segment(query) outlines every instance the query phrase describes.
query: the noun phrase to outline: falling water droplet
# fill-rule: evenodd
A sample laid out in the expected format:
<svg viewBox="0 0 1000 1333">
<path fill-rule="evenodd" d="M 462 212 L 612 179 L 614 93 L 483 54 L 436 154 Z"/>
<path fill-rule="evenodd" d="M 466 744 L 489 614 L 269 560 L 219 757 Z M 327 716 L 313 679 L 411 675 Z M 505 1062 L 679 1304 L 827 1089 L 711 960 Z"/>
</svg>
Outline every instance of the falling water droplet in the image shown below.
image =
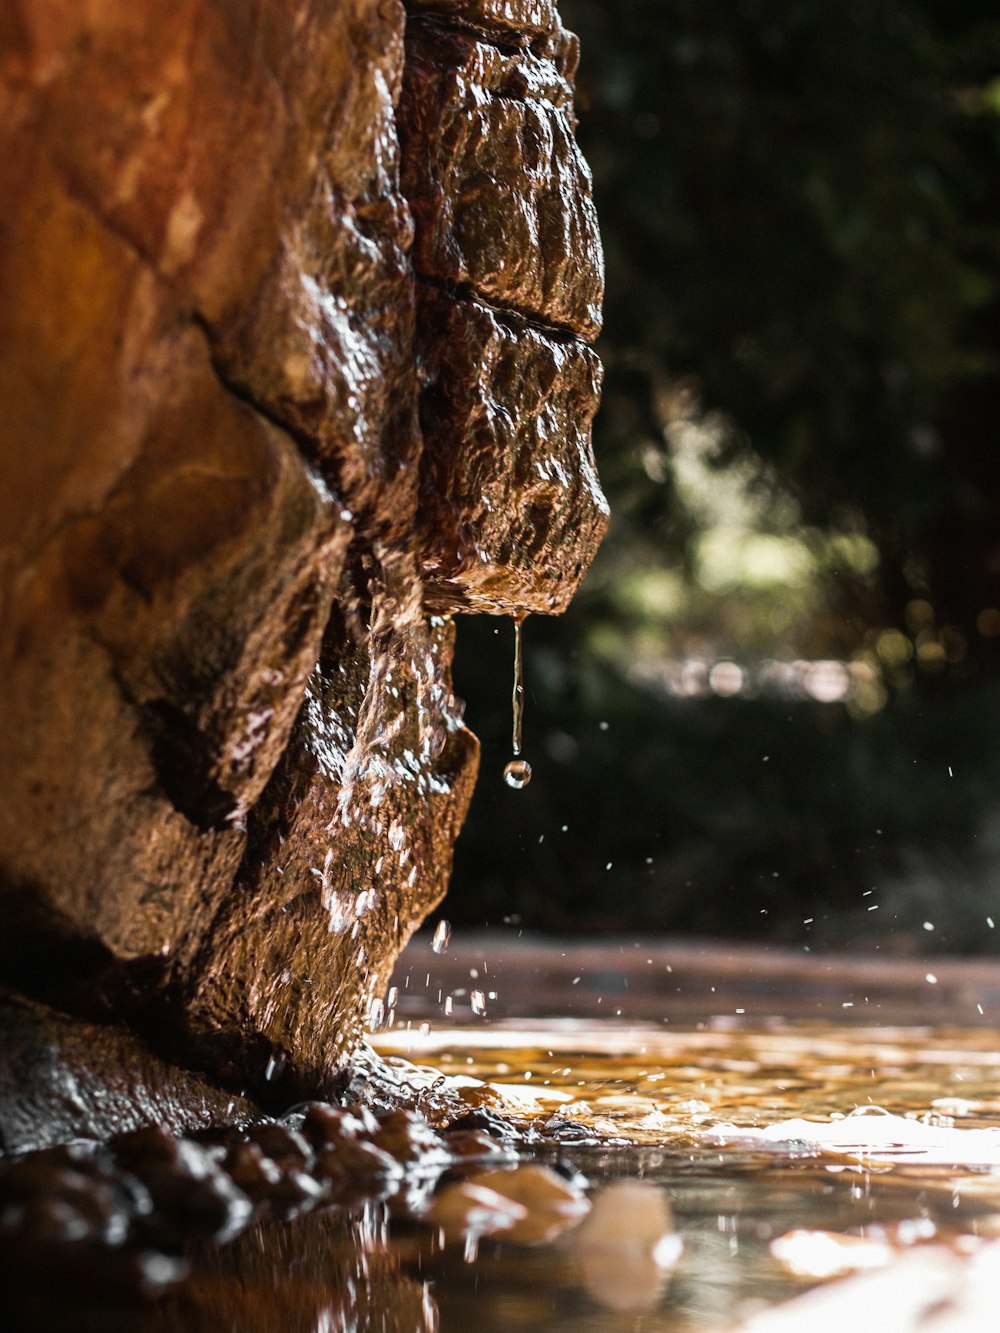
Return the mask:
<svg viewBox="0 0 1000 1333">
<path fill-rule="evenodd" d="M 443 954 L 447 949 L 450 939 L 452 929 L 450 923 L 445 920 L 440 920 L 435 930 L 431 946 L 433 951 L 438 954 Z"/>
<path fill-rule="evenodd" d="M 513 789 L 521 789 L 531 781 L 532 772 L 530 764 L 519 757 L 521 753 L 523 733 L 524 699 L 522 639 L 522 627 L 527 613 L 521 612 L 513 617 L 515 634 L 514 667 L 514 677 L 512 697 L 512 749 L 514 757 L 505 767 L 503 775 L 505 783 Z"/>
<path fill-rule="evenodd" d="M 532 771 L 530 764 L 525 759 L 514 759 L 507 764 L 504 770 L 504 780 L 508 786 L 514 789 L 522 789 L 531 781 Z"/>
<path fill-rule="evenodd" d="M 264 1074 L 265 1081 L 269 1082 L 282 1073 L 285 1066 L 287 1057 L 284 1052 L 278 1050 L 273 1052 L 267 1062 Z"/>
<path fill-rule="evenodd" d="M 470 997 L 470 1004 L 473 1011 L 478 1015 L 484 1015 L 486 1012 L 486 999 L 484 993 L 479 990 L 473 990 Z"/>
</svg>

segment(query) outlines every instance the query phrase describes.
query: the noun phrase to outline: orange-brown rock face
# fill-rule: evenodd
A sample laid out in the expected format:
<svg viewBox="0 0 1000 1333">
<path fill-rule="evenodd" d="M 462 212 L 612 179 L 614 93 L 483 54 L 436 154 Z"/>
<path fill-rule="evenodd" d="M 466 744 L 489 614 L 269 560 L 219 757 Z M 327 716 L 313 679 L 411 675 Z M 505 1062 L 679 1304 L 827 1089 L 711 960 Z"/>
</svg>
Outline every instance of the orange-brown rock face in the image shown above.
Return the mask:
<svg viewBox="0 0 1000 1333">
<path fill-rule="evenodd" d="M 407 56 L 399 118 L 403 149 L 403 187 L 414 214 L 421 386 L 423 571 L 429 604 L 447 611 L 462 609 L 562 611 L 575 591 L 608 522 L 590 448 L 590 424 L 598 403 L 600 365 L 586 345 L 599 331 L 604 271 L 589 176 L 573 136 L 572 80 L 577 62 L 576 40 L 562 30 L 554 7 L 537 0 L 414 1 L 406 39 Z"/>
<path fill-rule="evenodd" d="M 476 772 L 476 747 L 449 686 L 452 610 L 562 610 L 582 576 L 607 521 L 588 443 L 600 372 L 586 343 L 598 330 L 602 271 L 588 176 L 574 143 L 571 88 L 576 46 L 542 0 L 414 0 L 409 19 L 397 0 L 185 0 L 170 6 L 19 0 L 0 31 L 0 375 L 5 422 L 0 464 L 0 786 L 0 901 L 7 924 L 0 946 L 0 979 L 75 1014 L 133 1022 L 162 1054 L 265 1096 L 330 1087 L 408 935 L 441 896 Z"/>
</svg>

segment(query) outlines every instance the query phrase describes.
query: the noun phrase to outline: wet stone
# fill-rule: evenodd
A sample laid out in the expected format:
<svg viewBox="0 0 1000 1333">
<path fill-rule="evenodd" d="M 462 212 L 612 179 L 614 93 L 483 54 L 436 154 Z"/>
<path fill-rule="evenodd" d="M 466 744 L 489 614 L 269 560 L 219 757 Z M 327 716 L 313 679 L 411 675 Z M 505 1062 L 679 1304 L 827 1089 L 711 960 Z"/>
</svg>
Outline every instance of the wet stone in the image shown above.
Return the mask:
<svg viewBox="0 0 1000 1333">
<path fill-rule="evenodd" d="M 247 1225 L 254 1213 L 253 1202 L 235 1183 L 219 1164 L 225 1153 L 220 1149 L 209 1149 L 185 1139 L 173 1139 L 160 1131 L 148 1130 L 129 1136 L 116 1144 L 116 1157 L 148 1190 L 156 1213 L 155 1228 L 158 1233 L 178 1242 L 190 1234 L 209 1237 L 221 1242 L 230 1239 Z"/>
<path fill-rule="evenodd" d="M 557 613 L 568 605 L 607 528 L 609 510 L 599 484 L 591 446 L 591 422 L 598 403 L 601 374 L 597 356 L 579 340 L 547 333 L 515 315 L 498 312 L 472 299 L 458 301 L 425 282 L 420 289 L 418 337 L 423 367 L 420 413 L 425 438 L 421 521 L 426 604 L 435 609 Z M 441 501 L 444 496 L 461 497 L 460 503 Z"/>
<path fill-rule="evenodd" d="M 345 1108 L 317 1102 L 310 1104 L 304 1116 L 301 1128 L 302 1135 L 310 1142 L 317 1151 L 325 1146 L 348 1140 L 370 1137 L 378 1131 L 378 1121 L 368 1109 L 357 1105 Z"/>
<path fill-rule="evenodd" d="M 272 1194 L 276 1186 L 284 1179 L 284 1174 L 271 1158 L 265 1156 L 258 1144 L 250 1142 L 237 1144 L 226 1153 L 224 1165 L 234 1183 L 256 1203 Z"/>
<path fill-rule="evenodd" d="M 509 1231 L 515 1224 L 526 1219 L 528 1211 L 520 1203 L 472 1181 L 450 1182 L 432 1197 L 425 1218 L 432 1225 L 440 1229 L 448 1240 L 464 1239 L 468 1236 L 476 1237 Z"/>
<path fill-rule="evenodd" d="M 0 1060 L 0 1133 L 21 1148 L 151 1122 L 182 1129 L 247 1120 L 303 1097 L 336 1097 L 399 951 L 442 896 L 476 775 L 477 749 L 450 689 L 451 609 L 565 609 L 607 523 L 588 442 L 600 371 L 585 342 L 600 326 L 601 263 L 588 174 L 573 138 L 572 83 L 577 49 L 549 0 L 411 0 L 309 0 L 255 5 L 86 6 L 59 22 L 18 0 L 0 91 L 12 109 L 0 129 L 4 181 L 0 374 L 10 436 L 0 454 L 0 595 L 10 626 L 1 651 L 0 904 L 0 979 L 52 1007 L 43 1028 L 101 1017 L 81 1038 L 85 1058 L 47 1041 L 45 1077 L 18 1088 L 22 1047 Z M 123 1145 L 168 1212 L 203 1193 L 202 1226 L 225 1228 L 225 1188 L 185 1150 Z M 149 1051 L 112 1039 L 141 1022 Z"/>
<path fill-rule="evenodd" d="M 401 1165 L 387 1152 L 370 1142 L 357 1139 L 345 1138 L 338 1140 L 333 1146 L 318 1151 L 316 1165 L 316 1175 L 352 1179 L 372 1177 L 390 1178 L 401 1175 Z"/>
<path fill-rule="evenodd" d="M 481 1107 L 466 1112 L 449 1121 L 445 1130 L 458 1132 L 473 1131 L 482 1132 L 495 1141 L 505 1144 L 527 1141 L 530 1135 L 502 1116 L 487 1108 Z"/>
<path fill-rule="evenodd" d="M 403 141 L 402 186 L 415 218 L 414 263 L 419 276 L 472 292 L 499 308 L 517 310 L 536 322 L 592 340 L 600 330 L 604 274 L 590 173 L 575 142 L 571 85 L 554 61 L 526 50 L 511 54 L 458 31 L 412 22 L 407 29 L 407 54 L 399 127 Z"/>
<path fill-rule="evenodd" d="M 525 1212 L 505 1229 L 505 1238 L 517 1243 L 533 1245 L 550 1242 L 563 1232 L 579 1223 L 590 1210 L 590 1204 L 582 1191 L 571 1182 L 544 1165 L 528 1163 L 516 1166 L 512 1169 L 478 1172 L 469 1179 L 471 1183 L 494 1192 L 520 1205 Z"/>
<path fill-rule="evenodd" d="M 478 1160 L 484 1158 L 509 1155 L 510 1150 L 497 1140 L 481 1130 L 463 1130 L 449 1129 L 445 1131 L 448 1150 L 453 1156 L 461 1160 Z"/>
<path fill-rule="evenodd" d="M 314 1155 L 310 1142 L 296 1129 L 279 1124 L 262 1124 L 250 1128 L 247 1133 L 248 1142 L 284 1170 L 308 1170 L 313 1161 Z"/>
<path fill-rule="evenodd" d="M 412 1165 L 427 1166 L 446 1161 L 450 1155 L 449 1147 L 440 1135 L 430 1128 L 422 1117 L 411 1111 L 399 1110 L 382 1117 L 373 1142 L 398 1161 Z"/>
</svg>

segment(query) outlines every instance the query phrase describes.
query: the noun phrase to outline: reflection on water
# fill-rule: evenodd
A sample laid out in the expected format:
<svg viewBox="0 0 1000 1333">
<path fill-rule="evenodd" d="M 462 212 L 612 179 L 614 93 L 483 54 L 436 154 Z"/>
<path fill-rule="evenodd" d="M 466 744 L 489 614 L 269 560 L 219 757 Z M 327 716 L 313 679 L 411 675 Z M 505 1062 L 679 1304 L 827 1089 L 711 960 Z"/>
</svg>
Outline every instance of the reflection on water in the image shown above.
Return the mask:
<svg viewBox="0 0 1000 1333">
<path fill-rule="evenodd" d="M 494 1238 L 471 1265 L 448 1246 L 422 1261 L 445 1330 L 520 1328 L 671 1333 L 769 1327 L 778 1307 L 824 1278 L 878 1268 L 880 1302 L 903 1283 L 910 1299 L 898 1301 L 899 1320 L 880 1329 L 973 1329 L 1000 1292 L 972 1281 L 974 1263 L 981 1275 L 1000 1271 L 994 1238 L 1000 1228 L 1000 1059 L 990 1032 L 779 1024 L 754 1032 L 723 1026 L 691 1032 L 552 1022 L 544 1030 L 510 1023 L 479 1031 L 394 1032 L 379 1039 L 380 1051 L 433 1065 L 455 1078 L 485 1080 L 514 1101 L 527 1121 L 561 1132 L 566 1147 L 536 1149 L 546 1159 L 564 1152 L 599 1190 L 613 1180 L 637 1180 L 657 1189 L 671 1211 L 681 1251 L 663 1264 L 650 1263 L 651 1243 L 630 1269 L 627 1250 L 577 1244 L 572 1233 L 544 1250 L 525 1250 Z M 810 1312 L 789 1306 L 787 1327 L 818 1328 L 820 1319 L 866 1318 L 865 1294 L 842 1282 L 823 1290 L 823 1304 Z M 950 1295 L 980 1304 L 948 1315 Z M 641 1227 L 624 1222 L 607 1232 L 625 1239 Z M 615 1143 L 587 1143 L 594 1129 Z M 926 1309 L 938 1323 L 921 1322 Z"/>
<path fill-rule="evenodd" d="M 517 1328 L 590 1333 L 777 1333 L 781 1329 L 865 1328 L 874 1302 L 893 1313 L 878 1329 L 952 1333 L 976 1329 L 1000 1299 L 1000 1061 L 985 1031 L 777 1026 L 751 1032 L 727 1028 L 668 1034 L 656 1028 L 551 1022 L 544 1029 L 507 1023 L 487 1028 L 381 1034 L 377 1042 L 397 1082 L 408 1076 L 403 1057 L 444 1073 L 412 1073 L 430 1118 L 449 1119 L 459 1105 L 506 1110 L 527 1133 L 518 1158 L 498 1152 L 484 1161 L 480 1130 L 463 1131 L 477 1159 L 417 1153 L 418 1132 L 397 1119 L 379 1140 L 415 1165 L 407 1175 L 386 1173 L 377 1187 L 342 1192 L 339 1206 L 263 1218 L 226 1245 L 185 1244 L 189 1276 L 156 1302 L 124 1297 L 105 1274 L 98 1283 L 74 1279 L 72 1319 L 39 1303 L 23 1307 L 20 1327 L 314 1333 L 351 1329 L 374 1333 L 498 1333 Z M 39 1262 L 33 1280 L 41 1292 L 47 1267 Z"/>
</svg>

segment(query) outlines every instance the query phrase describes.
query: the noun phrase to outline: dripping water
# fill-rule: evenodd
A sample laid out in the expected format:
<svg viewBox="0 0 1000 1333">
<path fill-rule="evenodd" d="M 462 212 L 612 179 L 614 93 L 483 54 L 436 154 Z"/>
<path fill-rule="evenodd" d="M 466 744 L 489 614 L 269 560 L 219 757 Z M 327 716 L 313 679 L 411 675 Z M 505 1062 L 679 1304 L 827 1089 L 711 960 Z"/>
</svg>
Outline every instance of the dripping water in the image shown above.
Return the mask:
<svg viewBox="0 0 1000 1333">
<path fill-rule="evenodd" d="M 451 936 L 451 926 L 449 922 L 442 919 L 438 924 L 435 930 L 431 946 L 432 950 L 438 954 L 443 954 L 447 949 Z"/>
<path fill-rule="evenodd" d="M 512 751 L 514 756 L 504 769 L 504 780 L 510 788 L 521 789 L 531 781 L 532 772 L 530 764 L 521 757 L 524 704 L 522 626 L 527 614 L 522 612 L 513 617 L 515 634 L 514 653 L 514 678 L 512 696 Z"/>
</svg>

